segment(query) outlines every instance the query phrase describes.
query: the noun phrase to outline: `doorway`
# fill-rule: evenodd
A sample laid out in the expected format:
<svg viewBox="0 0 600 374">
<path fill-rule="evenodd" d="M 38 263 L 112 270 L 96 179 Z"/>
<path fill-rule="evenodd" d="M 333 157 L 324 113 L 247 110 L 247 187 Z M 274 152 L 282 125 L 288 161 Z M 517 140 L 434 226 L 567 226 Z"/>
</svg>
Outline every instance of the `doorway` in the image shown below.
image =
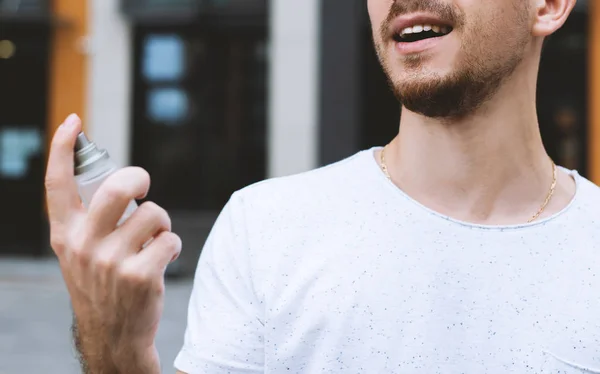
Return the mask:
<svg viewBox="0 0 600 374">
<path fill-rule="evenodd" d="M 42 25 L 10 23 L 4 21 L 0 30 L 0 205 L 0 236 L 3 240 L 0 244 L 0 255 L 41 255 L 45 253 L 44 218 L 44 173 L 46 134 L 49 49 L 49 30 Z"/>
<path fill-rule="evenodd" d="M 220 211 L 233 191 L 266 178 L 266 94 L 267 78 L 265 29 L 205 29 L 197 27 L 139 28 L 136 34 L 136 59 L 134 113 L 133 162 L 149 171 L 156 180 L 149 196 L 166 208 L 177 210 L 205 210 Z"/>
<path fill-rule="evenodd" d="M 152 177 L 152 186 L 147 198 L 168 210 L 173 223 L 173 229 L 181 237 L 187 248 L 182 264 L 189 267 L 180 271 L 190 272 L 219 213 L 233 192 L 246 186 L 265 179 L 267 162 L 267 26 L 266 21 L 258 25 L 249 25 L 242 22 L 224 25 L 197 22 L 189 25 L 138 25 L 135 30 L 132 163 L 146 169 Z"/>
</svg>

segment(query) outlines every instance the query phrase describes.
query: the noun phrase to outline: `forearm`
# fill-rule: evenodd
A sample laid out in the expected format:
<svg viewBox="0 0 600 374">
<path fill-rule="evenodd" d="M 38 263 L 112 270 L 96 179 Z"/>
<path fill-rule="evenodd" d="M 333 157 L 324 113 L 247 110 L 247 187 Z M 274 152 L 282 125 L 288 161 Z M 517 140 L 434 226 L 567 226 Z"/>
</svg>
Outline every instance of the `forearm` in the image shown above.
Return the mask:
<svg viewBox="0 0 600 374">
<path fill-rule="evenodd" d="M 72 332 L 75 348 L 77 352 L 83 374 L 160 374 L 160 364 L 157 352 L 153 349 L 147 352 L 141 352 L 128 346 L 124 349 L 115 349 L 101 339 L 102 333 L 106 333 L 95 327 L 87 326 L 81 326 L 73 316 Z"/>
</svg>

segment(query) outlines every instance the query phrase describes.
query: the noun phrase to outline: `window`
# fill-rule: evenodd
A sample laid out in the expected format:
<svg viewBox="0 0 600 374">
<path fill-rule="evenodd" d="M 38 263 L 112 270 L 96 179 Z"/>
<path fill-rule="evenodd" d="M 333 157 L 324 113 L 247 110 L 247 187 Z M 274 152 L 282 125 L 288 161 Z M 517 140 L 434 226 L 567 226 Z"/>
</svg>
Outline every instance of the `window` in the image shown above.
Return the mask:
<svg viewBox="0 0 600 374">
<path fill-rule="evenodd" d="M 148 105 L 149 116 L 151 120 L 168 125 L 173 125 L 180 124 L 185 117 L 188 111 L 188 102 L 187 97 L 184 91 L 178 88 L 156 88 L 150 91 L 149 91 L 147 107 Z"/>
<path fill-rule="evenodd" d="M 184 46 L 181 37 L 177 35 L 151 35 L 146 39 L 144 48 L 143 63 L 143 72 L 144 76 L 149 82 L 172 81 L 176 81 L 183 78 L 184 70 Z"/>
<path fill-rule="evenodd" d="M 42 138 L 39 128 L 35 127 L 5 127 L 0 130 L 0 177 L 6 179 L 24 179 L 30 171 L 30 157 L 39 155 L 42 150 Z"/>
</svg>

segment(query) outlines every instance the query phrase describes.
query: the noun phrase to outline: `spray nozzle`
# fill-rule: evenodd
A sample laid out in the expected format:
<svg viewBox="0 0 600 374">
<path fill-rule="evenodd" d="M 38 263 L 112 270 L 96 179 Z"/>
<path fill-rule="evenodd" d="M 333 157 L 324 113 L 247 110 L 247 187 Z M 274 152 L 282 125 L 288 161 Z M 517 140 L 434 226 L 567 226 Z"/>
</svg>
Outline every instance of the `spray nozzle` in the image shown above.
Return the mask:
<svg viewBox="0 0 600 374">
<path fill-rule="evenodd" d="M 101 150 L 97 148 L 96 144 L 89 140 L 85 134 L 82 132 L 78 134 L 75 145 L 75 174 L 78 175 L 91 171 L 99 167 L 109 159 L 109 156 L 106 150 Z"/>
<path fill-rule="evenodd" d="M 84 132 L 80 132 L 77 137 L 75 145 L 75 152 L 78 152 L 89 146 L 93 144 L 87 137 Z"/>
</svg>

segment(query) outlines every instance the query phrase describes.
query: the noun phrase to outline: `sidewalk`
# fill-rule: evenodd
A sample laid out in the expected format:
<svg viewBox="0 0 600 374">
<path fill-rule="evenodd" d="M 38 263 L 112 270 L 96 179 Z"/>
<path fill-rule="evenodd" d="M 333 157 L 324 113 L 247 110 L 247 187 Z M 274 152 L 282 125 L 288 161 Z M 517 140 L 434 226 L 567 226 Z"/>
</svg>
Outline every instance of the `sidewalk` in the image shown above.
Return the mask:
<svg viewBox="0 0 600 374">
<path fill-rule="evenodd" d="M 70 333 L 71 313 L 68 295 L 64 286 L 57 263 L 53 260 L 16 260 L 0 258 L 0 374 L 35 373 L 58 374 L 81 374 L 73 351 Z M 173 361 L 182 343 L 186 320 L 188 299 L 191 291 L 191 278 L 176 282 L 167 283 L 165 310 L 156 342 L 161 355 L 164 373 L 174 373 Z"/>
</svg>

